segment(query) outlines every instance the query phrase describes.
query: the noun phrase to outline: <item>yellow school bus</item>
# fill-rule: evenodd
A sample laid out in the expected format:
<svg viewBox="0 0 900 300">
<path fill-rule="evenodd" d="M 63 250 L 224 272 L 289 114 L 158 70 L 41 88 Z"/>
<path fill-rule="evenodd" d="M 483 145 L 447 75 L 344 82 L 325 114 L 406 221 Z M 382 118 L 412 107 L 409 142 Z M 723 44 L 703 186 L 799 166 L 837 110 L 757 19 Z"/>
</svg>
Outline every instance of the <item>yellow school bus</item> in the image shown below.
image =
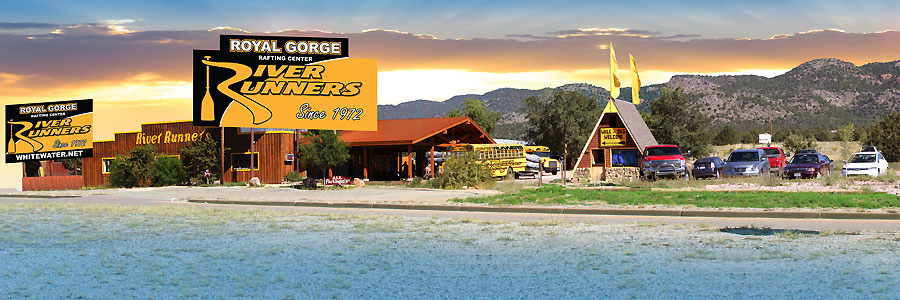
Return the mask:
<svg viewBox="0 0 900 300">
<path fill-rule="evenodd" d="M 493 177 L 500 177 L 513 176 L 518 177 L 518 172 L 524 172 L 526 168 L 526 163 L 524 146 L 520 144 L 456 144 L 450 148 L 451 156 L 453 152 L 471 152 L 480 163 L 490 166 Z"/>
<path fill-rule="evenodd" d="M 556 159 L 550 157 L 550 148 L 546 146 L 524 146 L 526 154 L 532 154 L 541 157 L 541 166 L 544 172 L 549 172 L 555 175 L 559 172 L 559 161 Z"/>
</svg>

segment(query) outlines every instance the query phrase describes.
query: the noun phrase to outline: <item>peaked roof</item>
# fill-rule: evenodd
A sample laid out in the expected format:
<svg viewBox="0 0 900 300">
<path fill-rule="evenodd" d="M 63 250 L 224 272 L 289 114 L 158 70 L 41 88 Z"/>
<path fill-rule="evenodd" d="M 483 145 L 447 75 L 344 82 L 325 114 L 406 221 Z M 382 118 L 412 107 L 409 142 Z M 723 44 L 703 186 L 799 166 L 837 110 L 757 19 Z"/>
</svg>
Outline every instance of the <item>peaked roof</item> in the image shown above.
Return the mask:
<svg viewBox="0 0 900 300">
<path fill-rule="evenodd" d="M 401 145 L 418 143 L 437 134 L 441 134 L 450 129 L 467 134 L 485 143 L 495 143 L 472 119 L 465 117 L 444 117 L 442 118 L 402 119 L 384 120 L 378 120 L 378 131 L 353 131 L 349 130 L 341 131 L 341 138 L 350 146 L 373 145 Z"/>
<path fill-rule="evenodd" d="M 614 100 L 614 104 L 618 111 L 619 115 L 638 147 L 642 150 L 648 146 L 658 145 L 658 143 L 633 103 L 619 100 Z"/>
<path fill-rule="evenodd" d="M 579 165 L 582 158 L 590 143 L 590 140 L 595 136 L 603 118 L 608 113 L 617 113 L 629 134 L 635 142 L 638 148 L 642 151 L 647 147 L 657 145 L 658 143 L 633 103 L 619 100 L 610 100 L 599 117 L 591 134 L 586 141 L 582 150 L 578 157 L 575 166 Z"/>
</svg>

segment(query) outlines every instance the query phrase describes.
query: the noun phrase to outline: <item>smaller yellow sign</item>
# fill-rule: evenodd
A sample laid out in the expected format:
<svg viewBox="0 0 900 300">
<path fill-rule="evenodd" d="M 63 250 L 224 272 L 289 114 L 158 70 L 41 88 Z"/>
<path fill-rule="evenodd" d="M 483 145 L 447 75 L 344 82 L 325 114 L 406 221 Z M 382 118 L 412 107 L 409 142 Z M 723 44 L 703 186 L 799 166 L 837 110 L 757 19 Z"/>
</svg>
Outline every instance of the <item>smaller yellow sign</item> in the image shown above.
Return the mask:
<svg viewBox="0 0 900 300">
<path fill-rule="evenodd" d="M 92 157 L 92 137 L 93 103 L 92 99 L 6 105 L 6 162 L 11 163 L 55 159 Z"/>
<path fill-rule="evenodd" d="M 625 146 L 626 140 L 627 130 L 624 128 L 600 128 L 600 147 Z"/>
</svg>

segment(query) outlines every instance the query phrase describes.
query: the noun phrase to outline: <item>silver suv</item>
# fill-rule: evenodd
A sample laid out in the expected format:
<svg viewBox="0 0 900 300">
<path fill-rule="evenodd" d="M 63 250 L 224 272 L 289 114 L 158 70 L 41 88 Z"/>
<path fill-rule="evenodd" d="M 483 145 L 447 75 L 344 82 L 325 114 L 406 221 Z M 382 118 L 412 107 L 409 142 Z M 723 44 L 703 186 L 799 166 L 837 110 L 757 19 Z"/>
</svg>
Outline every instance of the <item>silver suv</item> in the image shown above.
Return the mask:
<svg viewBox="0 0 900 300">
<path fill-rule="evenodd" d="M 733 151 L 725 162 L 724 175 L 727 176 L 760 176 L 764 175 L 768 176 L 770 171 L 770 165 L 766 153 L 761 149 L 742 149 Z"/>
</svg>

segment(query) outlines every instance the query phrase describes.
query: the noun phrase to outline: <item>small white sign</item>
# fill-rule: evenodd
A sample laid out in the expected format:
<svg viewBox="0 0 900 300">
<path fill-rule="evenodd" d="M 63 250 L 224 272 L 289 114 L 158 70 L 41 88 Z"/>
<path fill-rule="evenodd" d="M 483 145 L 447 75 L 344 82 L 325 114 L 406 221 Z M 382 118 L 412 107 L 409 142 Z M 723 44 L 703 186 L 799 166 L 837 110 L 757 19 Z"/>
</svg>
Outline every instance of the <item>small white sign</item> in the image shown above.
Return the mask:
<svg viewBox="0 0 900 300">
<path fill-rule="evenodd" d="M 759 134 L 759 144 L 767 144 L 771 143 L 771 134 Z"/>
</svg>

